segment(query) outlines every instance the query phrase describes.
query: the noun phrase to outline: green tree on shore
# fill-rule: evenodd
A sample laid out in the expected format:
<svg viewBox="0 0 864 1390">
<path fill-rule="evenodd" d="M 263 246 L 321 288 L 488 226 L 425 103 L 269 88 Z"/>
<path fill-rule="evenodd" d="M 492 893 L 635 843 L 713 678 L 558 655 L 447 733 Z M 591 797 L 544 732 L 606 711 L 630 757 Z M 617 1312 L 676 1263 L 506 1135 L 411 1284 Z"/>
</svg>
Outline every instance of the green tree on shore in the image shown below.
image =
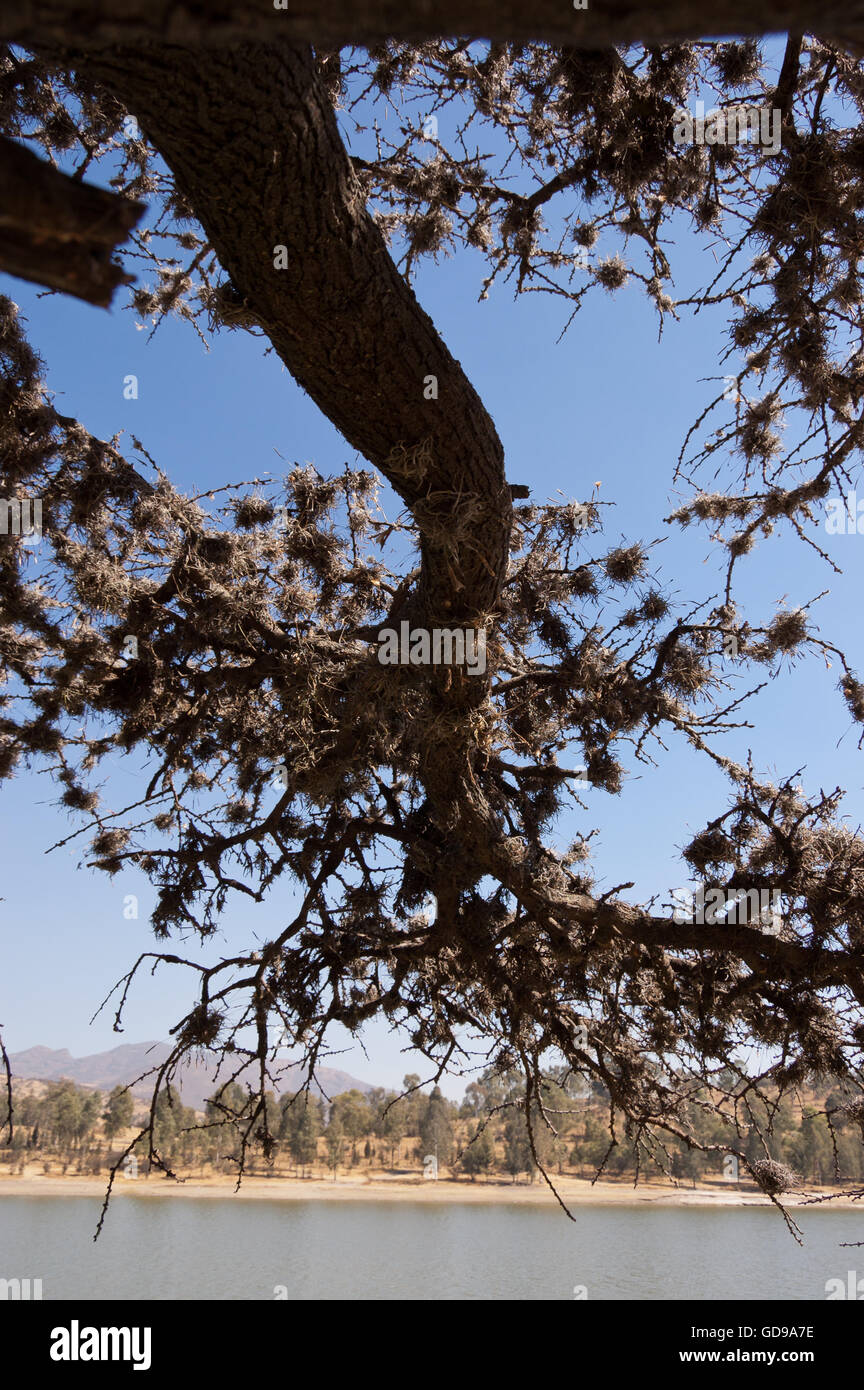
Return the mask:
<svg viewBox="0 0 864 1390">
<path fill-rule="evenodd" d="M 126 1087 L 116 1086 L 112 1090 L 108 1098 L 107 1106 L 102 1115 L 105 1136 L 110 1143 L 123 1130 L 131 1126 L 134 1110 L 134 1102 L 132 1094 Z"/>
<path fill-rule="evenodd" d="M 439 1165 L 451 1163 L 453 1148 L 453 1128 L 449 1105 L 440 1090 L 436 1085 L 429 1097 L 425 1113 L 420 1126 L 420 1136 L 422 1156 L 433 1154 L 437 1157 Z"/>
<path fill-rule="evenodd" d="M 494 1164 L 495 1156 L 495 1149 L 489 1126 L 481 1124 L 475 1127 L 474 1134 L 470 1142 L 462 1153 L 459 1162 L 460 1169 L 474 1180 L 478 1175 L 488 1173 Z"/>
</svg>

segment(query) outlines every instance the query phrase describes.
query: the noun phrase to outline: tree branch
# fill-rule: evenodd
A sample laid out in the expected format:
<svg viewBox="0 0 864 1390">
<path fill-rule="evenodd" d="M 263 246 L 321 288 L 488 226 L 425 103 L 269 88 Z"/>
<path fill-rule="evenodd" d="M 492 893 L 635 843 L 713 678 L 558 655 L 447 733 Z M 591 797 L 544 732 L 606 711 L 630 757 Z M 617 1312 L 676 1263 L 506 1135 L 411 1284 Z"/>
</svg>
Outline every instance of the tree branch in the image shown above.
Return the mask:
<svg viewBox="0 0 864 1390">
<path fill-rule="evenodd" d="M 112 254 L 143 215 L 145 204 L 71 178 L 14 141 L 0 136 L 0 269 L 15 276 L 67 293 L 103 308 L 109 305 L 116 287 L 133 279 L 111 260 Z"/>
<path fill-rule="evenodd" d="M 308 42 L 331 46 L 378 43 L 388 38 L 417 41 L 452 35 L 507 41 L 539 40 L 592 48 L 636 42 L 667 42 L 711 35 L 748 35 L 813 29 L 839 39 L 864 35 L 864 3 L 860 0 L 764 0 L 756 7 L 747 0 L 719 0 L 708 16 L 701 0 L 673 0 L 661 5 L 648 0 L 608 0 L 579 11 L 563 0 L 439 0 L 433 7 L 425 0 L 336 0 L 323 7 L 305 0 L 284 0 L 285 8 L 276 8 L 272 0 L 216 0 L 204 9 L 172 0 L 68 0 L 7 0 L 0 26 L 3 38 L 24 44 L 51 42 L 93 47 L 154 41 L 182 44 L 231 45 L 250 40 Z"/>
<path fill-rule="evenodd" d="M 146 134 L 167 161 L 231 281 L 262 326 L 285 365 L 347 440 L 383 473 L 415 512 L 423 542 L 423 569 L 419 583 L 421 606 L 428 618 L 464 619 L 493 607 L 506 571 L 512 511 L 501 443 L 482 402 L 388 254 L 381 232 L 370 216 L 310 48 L 253 46 L 196 53 L 175 47 L 116 50 L 100 55 L 63 55 L 100 81 L 135 114 Z"/>
</svg>

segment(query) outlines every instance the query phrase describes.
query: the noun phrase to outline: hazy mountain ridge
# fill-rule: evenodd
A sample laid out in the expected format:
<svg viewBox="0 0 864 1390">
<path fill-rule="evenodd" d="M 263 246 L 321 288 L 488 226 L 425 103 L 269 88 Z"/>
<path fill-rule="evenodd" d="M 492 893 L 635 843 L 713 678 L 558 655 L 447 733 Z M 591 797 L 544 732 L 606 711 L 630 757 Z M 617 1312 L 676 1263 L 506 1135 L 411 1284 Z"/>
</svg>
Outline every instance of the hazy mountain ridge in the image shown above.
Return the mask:
<svg viewBox="0 0 864 1390">
<path fill-rule="evenodd" d="M 132 1094 L 143 1099 L 150 1094 L 152 1078 L 136 1079 L 162 1064 L 172 1051 L 170 1045 L 159 1042 L 144 1042 L 135 1044 L 122 1044 L 110 1050 L 75 1059 L 67 1049 L 52 1049 L 39 1045 L 8 1056 L 13 1076 L 23 1080 L 55 1081 L 63 1078 L 104 1091 L 133 1082 Z M 178 1072 L 174 1082 L 185 1104 L 200 1110 L 221 1081 L 227 1080 L 233 1069 L 223 1066 L 217 1073 L 213 1059 L 192 1060 Z M 339 1069 L 323 1066 L 316 1069 L 317 1088 L 313 1082 L 313 1091 L 328 1098 L 351 1089 L 367 1092 L 375 1088 Z M 297 1089 L 303 1080 L 303 1071 L 297 1064 L 277 1062 L 273 1066 L 273 1089 L 280 1095 Z M 242 1071 L 236 1079 L 243 1085 L 244 1076 Z"/>
</svg>

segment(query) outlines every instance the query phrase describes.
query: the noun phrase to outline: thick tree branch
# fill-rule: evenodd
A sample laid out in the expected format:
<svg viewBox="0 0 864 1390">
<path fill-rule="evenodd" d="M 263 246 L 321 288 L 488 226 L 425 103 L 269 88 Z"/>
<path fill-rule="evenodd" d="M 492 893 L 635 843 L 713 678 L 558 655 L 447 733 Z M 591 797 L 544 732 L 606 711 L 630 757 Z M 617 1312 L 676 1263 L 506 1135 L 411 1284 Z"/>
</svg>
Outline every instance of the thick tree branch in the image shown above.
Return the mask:
<svg viewBox="0 0 864 1390">
<path fill-rule="evenodd" d="M 427 617 L 466 617 L 493 607 L 506 571 L 511 512 L 500 441 L 482 402 L 389 256 L 381 233 L 369 215 L 310 49 L 255 46 L 198 53 L 175 47 L 116 50 L 81 60 L 135 115 L 172 170 L 235 287 L 264 328 L 282 361 L 347 440 L 383 473 L 415 512 L 424 542 L 421 600 Z M 454 522 L 457 511 L 464 520 L 461 533 Z"/>
<path fill-rule="evenodd" d="M 859 1002 L 864 1004 L 864 981 L 859 962 L 844 951 L 816 948 L 776 938 L 758 927 L 721 922 L 713 925 L 678 923 L 615 898 L 601 900 L 591 894 L 570 892 L 564 885 L 540 884 L 535 866 L 524 861 L 522 848 L 502 838 L 491 818 L 474 799 L 469 821 L 478 856 L 491 874 L 507 887 L 533 919 L 561 931 L 559 943 L 569 954 L 568 924 L 591 933 L 591 946 L 600 946 L 616 939 L 677 953 L 691 950 L 734 954 L 758 975 L 768 975 L 772 979 L 808 979 L 814 987 L 846 987 Z"/>
<path fill-rule="evenodd" d="M 416 41 L 448 35 L 516 41 L 542 40 L 592 48 L 620 44 L 691 39 L 705 35 L 754 34 L 812 29 L 835 38 L 864 35 L 864 3 L 860 0 L 763 0 L 757 7 L 745 0 L 719 0 L 709 14 L 700 0 L 672 0 L 660 5 L 650 0 L 591 0 L 588 9 L 576 10 L 565 0 L 441 0 L 432 5 L 426 0 L 336 0 L 323 7 L 310 0 L 285 0 L 285 8 L 275 8 L 272 0 L 219 0 L 203 9 L 175 0 L 58 0 L 7 0 L 0 25 L 3 38 L 26 44 L 49 41 L 94 46 L 152 40 L 186 44 L 231 45 L 250 39 L 331 45 L 376 43 L 391 38 Z"/>
<path fill-rule="evenodd" d="M 144 212 L 144 204 L 73 179 L 12 140 L 0 136 L 0 269 L 18 277 L 73 295 L 95 305 L 107 307 L 117 286 L 132 280 L 110 257 L 120 242 L 124 241 Z"/>
</svg>

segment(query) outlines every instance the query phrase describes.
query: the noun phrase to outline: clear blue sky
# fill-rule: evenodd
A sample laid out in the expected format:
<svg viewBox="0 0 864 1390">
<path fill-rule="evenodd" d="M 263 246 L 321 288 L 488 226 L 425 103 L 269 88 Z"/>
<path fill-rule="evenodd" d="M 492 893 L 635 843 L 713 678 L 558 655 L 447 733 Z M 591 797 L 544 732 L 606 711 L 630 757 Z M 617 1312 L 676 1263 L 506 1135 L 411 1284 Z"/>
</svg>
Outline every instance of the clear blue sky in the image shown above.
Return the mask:
<svg viewBox="0 0 864 1390">
<path fill-rule="evenodd" d="M 477 303 L 484 267 L 472 254 L 425 268 L 416 285 L 419 297 L 488 406 L 506 449 L 508 478 L 530 484 L 535 500 L 563 493 L 587 499 L 596 480 L 602 483 L 607 539 L 668 537 L 653 555 L 660 578 L 682 597 L 705 597 L 721 589 L 724 554 L 696 529 L 684 534 L 664 526 L 675 459 L 687 428 L 718 387 L 699 379 L 719 374 L 720 315 L 671 324 L 658 345 L 656 315 L 635 282 L 613 297 L 597 290 L 557 347 L 567 307 L 550 298 L 494 288 L 488 301 Z M 119 431 L 134 433 L 178 487 L 198 490 L 284 468 L 283 462 L 311 460 L 325 473 L 359 459 L 260 342 L 240 333 L 222 333 L 206 352 L 190 325 L 165 322 L 149 344 L 121 295 L 110 313 L 86 306 L 0 275 L 0 289 L 22 306 L 32 343 L 48 361 L 47 380 L 59 406 L 104 439 Z M 191 998 L 181 972 L 163 967 L 155 979 L 143 976 L 129 1004 L 124 1036 L 112 1033 L 110 1011 L 88 1025 L 99 1002 L 140 951 L 154 947 L 146 919 L 153 896 L 143 878 L 130 871 L 112 879 L 78 866 L 79 853 L 43 851 L 74 826 L 45 774 L 25 773 L 0 787 L 2 896 L 0 925 L 3 971 L 0 1011 L 7 1046 L 14 1052 L 39 1043 L 81 1054 L 147 1038 L 164 1038 Z M 726 804 L 725 784 L 710 764 L 675 745 L 656 771 L 643 766 L 617 798 L 595 788 L 585 793 L 601 830 L 596 861 L 607 885 L 635 879 L 634 901 L 687 882 L 675 849 Z M 837 672 L 815 657 L 757 699 L 749 710 L 757 729 L 726 736 L 723 747 L 740 758 L 752 746 L 758 770 L 786 774 L 803 766 L 806 789 L 847 787 L 846 809 L 857 825 L 864 803 L 857 737 L 836 690 Z M 792 606 L 830 586 L 832 593 L 818 608 L 823 630 L 864 670 L 860 607 L 864 536 L 820 537 L 847 573 L 839 579 L 798 542 L 772 538 L 746 559 L 739 573 L 738 592 L 761 618 L 783 594 Z M 395 1086 L 406 1071 L 429 1067 L 380 1027 L 363 1034 L 367 1055 L 346 1036 L 346 1050 L 334 1063 L 371 1082 Z M 283 922 L 291 891 L 287 883 L 261 908 L 238 901 L 225 917 L 225 937 L 210 952 L 217 956 Z M 672 254 L 682 284 L 695 284 L 707 265 L 685 232 Z M 120 806 L 141 780 L 131 757 L 113 773 L 107 799 Z M 123 899 L 128 892 L 140 894 L 140 919 L 123 920 Z M 139 379 L 139 400 L 123 399 L 123 378 L 133 372 Z M 561 828 L 562 839 L 587 826 L 574 815 Z M 444 1090 L 458 1096 L 464 1084 L 454 1079 Z"/>
</svg>

